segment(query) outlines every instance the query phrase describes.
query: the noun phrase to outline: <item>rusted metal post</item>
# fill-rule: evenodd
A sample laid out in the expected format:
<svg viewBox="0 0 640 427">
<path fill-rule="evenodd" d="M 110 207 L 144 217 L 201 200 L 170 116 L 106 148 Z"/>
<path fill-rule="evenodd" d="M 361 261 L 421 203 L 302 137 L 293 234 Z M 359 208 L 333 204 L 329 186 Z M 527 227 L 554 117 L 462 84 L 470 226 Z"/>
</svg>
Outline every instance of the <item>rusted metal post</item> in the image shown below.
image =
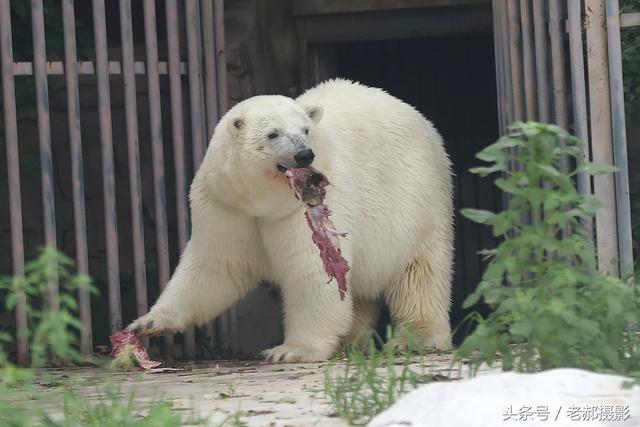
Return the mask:
<svg viewBox="0 0 640 427">
<path fill-rule="evenodd" d="M 534 56 L 535 52 L 532 30 L 532 26 L 531 17 L 532 13 L 530 0 L 520 0 L 520 17 L 522 37 L 522 49 L 524 80 L 525 104 L 526 120 L 537 121 L 536 82 L 536 65 Z M 539 2 L 544 0 L 533 0 Z"/>
<path fill-rule="evenodd" d="M 0 52 L 1 60 L 5 138 L 7 162 L 11 234 L 13 277 L 18 280 L 24 278 L 24 250 L 22 214 L 20 187 L 19 152 L 17 129 L 17 125 L 13 68 L 13 54 L 9 0 L 0 0 Z M 21 295 L 15 309 L 16 314 L 17 360 L 20 365 L 27 365 L 29 360 L 28 325 L 24 295 Z"/>
<path fill-rule="evenodd" d="M 31 0 L 31 8 L 34 62 L 34 71 L 38 120 L 38 131 L 42 188 L 43 211 L 45 244 L 57 250 L 54 191 L 49 108 L 48 85 L 46 67 L 46 54 L 45 39 L 44 16 L 42 0 Z M 59 289 L 58 276 L 54 275 L 48 279 L 48 305 L 51 310 L 59 310 Z"/>
<path fill-rule="evenodd" d="M 549 28 L 551 43 L 551 55 L 552 59 L 551 64 L 554 110 L 554 121 L 560 126 L 565 129 L 569 129 L 569 117 L 567 100 L 568 96 L 566 81 L 564 31 L 563 7 L 565 0 L 549 0 Z"/>
<path fill-rule="evenodd" d="M 509 54 L 510 70 L 512 85 L 513 121 L 525 121 L 524 91 L 522 78 L 523 74 L 522 59 L 522 46 L 521 29 L 519 23 L 519 2 L 515 0 L 508 0 L 507 5 L 508 26 L 509 38 Z"/>
<path fill-rule="evenodd" d="M 618 245 L 620 261 L 620 272 L 623 278 L 633 272 L 633 250 L 629 185 L 625 114 L 620 32 L 620 17 L 618 0 L 606 0 L 606 16 L 608 48 L 609 84 L 610 90 L 614 153 L 615 164 L 618 170 L 615 174 L 616 203 L 617 219 Z"/>
<path fill-rule="evenodd" d="M 198 168 L 204 156 L 206 143 L 202 132 L 204 122 L 201 108 L 202 82 L 201 66 L 198 48 L 198 29 L 200 21 L 197 0 L 186 0 L 186 20 L 188 47 L 189 80 L 190 92 L 190 106 L 192 142 L 194 173 Z"/>
<path fill-rule="evenodd" d="M 228 111 L 227 69 L 225 39 L 224 14 L 224 4 L 223 0 L 214 0 L 214 19 L 215 23 L 214 27 L 215 31 L 215 48 L 217 56 L 216 64 L 217 68 L 217 72 L 219 112 L 220 118 Z"/>
<path fill-rule="evenodd" d="M 92 0 L 96 61 L 96 75 L 98 95 L 98 106 L 101 142 L 103 185 L 104 211 L 105 217 L 105 235 L 107 258 L 108 289 L 110 317 L 110 328 L 112 333 L 122 328 L 119 274 L 118 241 L 115 190 L 115 174 L 114 169 L 110 95 L 109 88 L 109 78 L 107 44 L 104 0 Z"/>
<path fill-rule="evenodd" d="M 217 53 L 215 41 L 214 20 L 214 13 L 212 0 L 201 0 L 203 29 L 203 48 L 205 67 L 205 86 L 206 90 L 204 98 L 206 103 L 207 123 L 207 141 L 211 138 L 217 123 L 220 117 L 218 107 L 217 70 L 217 60 L 216 62 Z"/>
<path fill-rule="evenodd" d="M 581 0 L 567 0 L 568 14 L 569 51 L 571 68 L 572 101 L 573 109 L 574 133 L 582 142 L 581 148 L 582 152 L 582 157 L 584 161 L 590 161 L 587 109 L 585 71 L 583 51 L 581 7 Z M 583 173 L 577 174 L 577 183 L 578 191 L 583 194 L 591 194 L 592 192 L 590 177 Z M 591 218 L 587 218 L 582 220 L 588 239 L 593 243 L 593 222 Z"/>
<path fill-rule="evenodd" d="M 185 249 L 189 234 L 189 220 L 187 206 L 187 188 L 185 171 L 186 167 L 184 140 L 184 129 L 182 103 L 182 88 L 180 68 L 180 55 L 178 13 L 177 0 L 165 0 L 167 26 L 168 70 L 170 85 L 173 148 L 174 152 L 174 163 L 175 175 L 178 241 L 180 252 Z"/>
<path fill-rule="evenodd" d="M 80 114 L 76 49 L 74 0 L 62 0 L 65 61 L 64 63 L 66 83 L 71 168 L 76 259 L 78 273 L 82 275 L 89 275 L 84 188 Z M 80 335 L 80 345 L 83 355 L 90 355 L 92 351 L 92 326 L 90 296 L 88 289 L 82 287 L 79 291 L 79 311 L 80 319 L 84 327 Z"/>
<path fill-rule="evenodd" d="M 159 82 L 156 20 L 155 0 L 144 0 L 144 20 L 147 69 L 147 76 L 149 99 L 151 140 L 154 186 L 154 197 L 157 249 L 160 288 L 164 289 L 170 278 L 168 230 L 166 212 L 167 208 L 166 201 L 165 175 L 162 130 L 160 89 Z M 167 334 L 164 338 L 166 348 L 169 353 L 173 353 L 173 336 Z"/>
<path fill-rule="evenodd" d="M 492 0 L 493 33 L 495 63 L 496 69 L 496 87 L 498 106 L 499 132 L 502 136 L 506 123 L 505 117 L 504 80 L 503 68 L 502 45 L 502 41 L 500 25 L 500 0 Z"/>
<path fill-rule="evenodd" d="M 536 79 L 537 97 L 538 119 L 544 123 L 549 123 L 551 120 L 549 96 L 549 79 L 548 56 L 547 23 L 546 0 L 533 0 L 533 11 L 534 29 L 535 51 Z"/>
<path fill-rule="evenodd" d="M 213 0 L 201 0 L 203 35 L 203 41 L 202 45 L 204 57 L 205 69 L 204 75 L 205 79 L 205 93 L 204 100 L 206 104 L 206 118 L 207 126 L 206 141 L 210 140 L 220 117 L 219 111 L 216 58 L 217 54 L 215 42 L 215 38 Z M 216 338 L 215 335 L 214 321 L 205 323 L 204 328 L 208 347 L 214 347 Z"/>
<path fill-rule="evenodd" d="M 217 56 L 216 62 L 217 70 L 218 106 L 219 114 L 221 118 L 227 111 L 228 107 L 227 71 L 224 23 L 224 4 L 223 0 L 213 0 L 214 4 L 214 12 L 215 48 Z M 237 341 L 238 334 L 237 315 L 237 309 L 233 307 L 220 317 L 220 324 L 222 332 L 221 340 L 226 340 L 229 344 L 230 349 L 235 352 L 238 346 Z"/>
<path fill-rule="evenodd" d="M 585 0 L 585 23 L 587 46 L 587 55 L 589 91 L 589 108 L 591 143 L 591 149 L 594 162 L 609 165 L 614 165 L 613 150 L 611 112 L 611 100 L 609 92 L 609 78 L 607 62 L 607 35 L 605 29 L 605 11 L 604 0 Z M 610 174 L 594 176 L 594 194 L 602 202 L 606 208 L 600 209 L 596 214 L 596 226 L 598 265 L 601 271 L 613 274 L 618 274 L 618 257 L 617 224 L 615 209 L 616 204 L 614 175 Z"/>
<path fill-rule="evenodd" d="M 128 160 L 129 184 L 131 211 L 133 251 L 133 266 L 135 283 L 137 315 L 141 316 L 147 313 L 148 308 L 147 293 L 146 260 L 144 242 L 143 215 L 138 127 L 136 92 L 131 5 L 131 0 L 119 0 L 119 6 L 122 52 L 122 70 L 123 74 Z"/>
<path fill-rule="evenodd" d="M 507 0 L 499 0 L 500 4 L 499 14 L 502 48 L 503 81 L 505 105 L 505 130 L 502 132 L 506 132 L 506 127 L 514 121 L 513 79 L 511 69 L 510 48 L 511 38 L 509 34 L 509 26 L 508 7 Z"/>
</svg>

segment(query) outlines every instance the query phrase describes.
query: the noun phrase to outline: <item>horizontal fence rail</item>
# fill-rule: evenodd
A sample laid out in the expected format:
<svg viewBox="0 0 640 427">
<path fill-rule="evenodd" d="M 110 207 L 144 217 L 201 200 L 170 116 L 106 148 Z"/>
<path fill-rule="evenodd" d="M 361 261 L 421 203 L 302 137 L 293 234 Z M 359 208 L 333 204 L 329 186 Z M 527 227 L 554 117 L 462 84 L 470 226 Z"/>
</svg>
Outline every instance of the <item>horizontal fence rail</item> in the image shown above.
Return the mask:
<svg viewBox="0 0 640 427">
<path fill-rule="evenodd" d="M 203 156 L 216 124 L 227 109 L 226 64 L 224 41 L 224 9 L 222 0 L 165 0 L 163 10 L 156 10 L 155 0 L 142 1 L 142 19 L 134 24 L 131 0 L 117 2 L 120 52 L 114 59 L 112 33 L 107 40 L 107 29 L 112 15 L 105 15 L 105 6 L 112 7 L 115 3 L 102 0 L 92 0 L 90 20 L 92 24 L 95 61 L 79 61 L 77 54 L 78 8 L 74 0 L 61 0 L 64 60 L 48 60 L 45 44 L 46 34 L 42 0 L 30 0 L 33 59 L 29 61 L 14 61 L 10 0 L 0 0 L 0 48 L 2 79 L 4 135 L 8 181 L 12 274 L 19 278 L 24 276 L 24 252 L 34 252 L 25 238 L 22 186 L 32 178 L 21 175 L 19 158 L 24 154 L 19 109 L 16 103 L 15 84 L 17 77 L 34 81 L 39 166 L 38 185 L 41 189 L 41 243 L 56 248 L 62 248 L 56 202 L 61 185 L 70 185 L 73 255 L 78 274 L 97 276 L 106 283 L 106 291 L 99 300 L 108 304 L 108 310 L 98 310 L 85 288 L 78 293 L 79 316 L 85 327 L 80 337 L 81 351 L 88 355 L 95 351 L 94 332 L 99 325 L 106 325 L 108 334 L 123 327 L 125 303 L 121 294 L 123 265 L 130 264 L 135 300 L 133 316 L 145 315 L 150 305 L 148 263 L 157 266 L 159 289 L 163 288 L 171 276 L 171 258 L 177 259 L 189 240 L 188 185 Z M 230 309 L 218 322 L 204 326 L 205 345 L 227 352 L 233 350 L 234 338 L 228 335 L 237 332 L 236 312 Z M 49 107 L 49 76 L 64 76 L 67 138 L 54 138 L 53 121 Z M 20 364 L 28 364 L 28 323 L 24 300 L 20 300 L 15 310 L 16 356 Z M 191 328 L 185 332 L 182 342 L 175 342 L 172 336 L 165 337 L 162 348 L 166 356 L 197 357 L 196 332 Z M 88 204 L 86 160 L 99 165 L 101 210 L 97 213 L 94 200 Z M 96 110 L 83 108 L 81 95 L 89 87 L 97 91 Z M 58 282 L 51 284 L 45 303 L 54 310 L 58 305 Z M 98 126 L 98 140 L 83 140 L 86 124 L 94 120 Z M 56 156 L 68 156 L 69 170 L 61 175 L 52 159 Z M 115 113 L 112 98 L 116 90 L 124 94 L 123 114 Z M 104 257 L 98 262 L 90 259 L 98 240 L 104 247 Z M 159 41 L 157 24 L 164 20 L 167 38 Z M 151 229 L 146 229 L 145 214 L 146 202 L 151 206 Z M 118 170 L 117 152 L 127 153 L 123 170 Z M 100 221 L 101 237 L 87 230 L 88 217 L 93 230 Z M 159 45 L 166 47 L 166 60 L 159 60 Z M 70 184 L 55 181 L 56 176 L 69 176 Z M 150 162 L 144 163 L 141 157 L 144 151 L 150 151 Z M 143 186 L 144 176 L 152 176 L 150 187 Z M 145 35 L 143 42 L 135 41 L 134 32 Z M 116 137 L 115 126 L 123 130 L 124 138 Z M 78 76 L 94 76 L 86 80 L 80 85 Z M 148 241 L 155 245 L 155 253 L 149 253 Z M 122 259 L 125 253 L 132 253 L 132 261 Z M 117 182 L 127 180 L 124 192 Z M 103 327 L 99 341 L 107 341 Z M 96 318 L 98 312 L 105 312 L 107 318 Z M 175 214 L 176 223 L 169 224 L 169 217 Z M 141 85 L 147 100 L 140 99 Z M 129 216 L 122 216 L 122 210 L 128 208 Z M 145 86 L 136 76 L 145 76 Z M 176 191 L 168 197 L 169 186 Z"/>
<path fill-rule="evenodd" d="M 34 66 L 32 62 L 17 62 L 13 64 L 13 74 L 16 76 L 30 76 L 34 74 Z M 76 64 L 77 75 L 96 75 L 96 70 L 95 63 L 91 61 L 81 61 Z M 60 61 L 47 61 L 45 64 L 45 70 L 47 75 L 64 75 L 64 62 Z M 123 74 L 123 65 L 118 61 L 108 61 L 107 68 L 109 74 L 114 75 L 118 75 Z M 147 73 L 147 68 L 145 62 L 136 60 L 133 64 L 134 74 L 143 75 Z M 160 61 L 157 65 L 159 75 L 165 75 L 169 74 L 168 68 L 169 68 L 168 62 L 164 61 Z M 188 66 L 186 62 L 180 62 L 179 67 L 180 74 L 188 75 Z"/>
</svg>

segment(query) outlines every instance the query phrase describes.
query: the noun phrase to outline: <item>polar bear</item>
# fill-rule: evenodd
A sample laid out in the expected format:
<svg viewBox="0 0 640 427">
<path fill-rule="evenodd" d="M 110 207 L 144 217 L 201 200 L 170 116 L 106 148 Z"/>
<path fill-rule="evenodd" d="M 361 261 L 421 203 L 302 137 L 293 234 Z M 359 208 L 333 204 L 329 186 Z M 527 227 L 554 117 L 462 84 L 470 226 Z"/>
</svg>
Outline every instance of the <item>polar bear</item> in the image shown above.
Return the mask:
<svg viewBox="0 0 640 427">
<path fill-rule="evenodd" d="M 422 344 L 446 351 L 451 345 L 449 317 L 451 287 L 453 226 L 452 189 L 450 163 L 440 135 L 418 111 L 382 90 L 339 79 L 322 83 L 295 99 L 282 96 L 256 96 L 234 106 L 218 123 L 203 161 L 193 180 L 191 191 L 192 236 L 171 279 L 150 312 L 133 322 L 127 329 L 143 335 L 180 331 L 190 324 L 203 324 L 222 313 L 265 279 L 278 284 L 282 289 L 285 337 L 284 343 L 263 353 L 271 361 L 321 361 L 330 357 L 341 343 L 360 340 L 375 323 L 381 302 L 386 302 L 393 320 L 420 339 Z M 338 230 L 349 233 L 340 243 L 343 255 L 350 265 L 347 298 L 341 302 L 335 281 L 330 285 L 304 216 L 302 203 L 295 199 L 284 174 L 287 168 L 312 165 L 331 180 L 325 203 L 333 210 L 332 220 Z"/>
</svg>

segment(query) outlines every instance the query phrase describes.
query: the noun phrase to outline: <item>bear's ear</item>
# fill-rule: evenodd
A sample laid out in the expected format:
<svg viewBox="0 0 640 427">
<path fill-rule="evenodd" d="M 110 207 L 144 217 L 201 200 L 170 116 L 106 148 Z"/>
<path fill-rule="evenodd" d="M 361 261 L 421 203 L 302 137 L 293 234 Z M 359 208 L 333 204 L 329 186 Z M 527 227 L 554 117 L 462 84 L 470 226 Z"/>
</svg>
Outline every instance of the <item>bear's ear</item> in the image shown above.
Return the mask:
<svg viewBox="0 0 640 427">
<path fill-rule="evenodd" d="M 323 108 L 320 106 L 306 106 L 305 109 L 306 113 L 311 120 L 316 124 L 319 122 L 323 115 Z"/>
<path fill-rule="evenodd" d="M 245 120 L 239 117 L 233 117 L 228 123 L 228 129 L 231 135 L 235 138 L 239 133 L 241 129 L 245 126 Z"/>
</svg>

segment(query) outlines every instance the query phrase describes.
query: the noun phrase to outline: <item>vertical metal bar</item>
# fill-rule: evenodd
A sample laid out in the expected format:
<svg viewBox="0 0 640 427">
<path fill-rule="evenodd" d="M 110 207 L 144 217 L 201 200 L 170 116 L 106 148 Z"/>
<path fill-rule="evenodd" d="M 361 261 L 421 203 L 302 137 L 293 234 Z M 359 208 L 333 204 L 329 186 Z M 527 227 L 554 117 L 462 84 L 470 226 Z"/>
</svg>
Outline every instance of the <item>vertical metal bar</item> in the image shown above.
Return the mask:
<svg viewBox="0 0 640 427">
<path fill-rule="evenodd" d="M 509 54 L 512 85 L 513 111 L 513 117 L 514 121 L 522 121 L 526 119 L 525 115 L 524 98 L 524 91 L 522 78 L 523 74 L 522 59 L 522 48 L 521 29 L 519 23 L 520 19 L 519 8 L 519 2 L 515 0 L 508 0 L 508 20 L 509 42 Z"/>
<path fill-rule="evenodd" d="M 115 174 L 114 170 L 110 96 L 109 87 L 108 58 L 104 0 L 92 0 L 96 61 L 96 72 L 98 95 L 98 106 L 101 142 L 105 228 L 105 234 L 108 270 L 108 286 L 110 317 L 110 325 L 112 333 L 122 328 L 120 292 L 117 224 L 115 192 Z"/>
<path fill-rule="evenodd" d="M 531 17 L 531 0 L 520 0 L 520 16 L 522 36 L 523 67 L 524 75 L 525 104 L 526 120 L 537 120 L 536 89 L 536 67 L 534 55 L 535 50 L 533 41 Z M 539 2 L 543 0 L 534 0 L 534 2 Z"/>
<path fill-rule="evenodd" d="M 566 84 L 565 57 L 563 8 L 564 0 L 549 0 L 549 27 L 551 42 L 551 63 L 553 92 L 554 112 L 554 121 L 560 126 L 565 129 L 569 128 L 568 105 L 567 100 L 568 94 Z"/>
<path fill-rule="evenodd" d="M 546 0 L 533 0 L 534 37 L 535 41 L 535 50 L 536 78 L 538 108 L 538 116 L 540 121 L 548 124 L 551 120 L 549 96 L 549 79 L 548 56 L 547 24 Z"/>
<path fill-rule="evenodd" d="M 570 53 L 573 114 L 574 128 L 575 135 L 582 141 L 582 157 L 584 161 L 590 161 L 588 128 L 585 72 L 583 52 L 581 8 L 581 0 L 567 0 L 568 12 L 569 52 Z M 590 177 L 580 172 L 577 177 L 577 183 L 578 191 L 583 194 L 591 194 L 592 192 Z M 588 238 L 593 242 L 593 222 L 591 218 L 583 220 L 583 225 L 586 230 Z"/>
<path fill-rule="evenodd" d="M 500 0 L 501 5 L 500 10 L 500 27 L 502 44 L 503 69 L 505 100 L 505 120 L 506 118 L 505 128 L 513 122 L 515 113 L 513 93 L 513 81 L 511 69 L 510 47 L 511 39 L 509 32 L 509 26 L 508 7 L 507 0 Z"/>
<path fill-rule="evenodd" d="M 188 59 L 188 68 L 190 92 L 190 107 L 193 154 L 194 171 L 196 172 L 204 156 L 205 142 L 201 131 L 203 124 L 203 113 L 200 107 L 200 98 L 202 90 L 202 79 L 200 61 L 200 53 L 198 50 L 198 36 L 197 25 L 199 25 L 199 19 L 197 6 L 197 0 L 186 0 L 186 16 Z"/>
<path fill-rule="evenodd" d="M 205 125 L 202 94 L 203 81 L 202 83 L 201 50 L 199 49 L 200 23 L 199 5 L 197 0 L 187 0 L 185 5 L 186 9 L 185 17 L 186 21 L 187 31 L 188 71 L 189 76 L 190 98 L 191 129 L 194 173 L 197 171 L 204 157 L 206 146 L 206 142 L 204 133 Z M 195 353 L 195 337 L 193 328 L 188 328 L 185 332 L 185 354 L 189 355 Z"/>
<path fill-rule="evenodd" d="M 206 140 L 210 140 L 220 117 L 219 113 L 217 79 L 217 69 L 216 60 L 217 54 L 215 42 L 214 21 L 213 0 L 201 0 L 203 38 L 202 42 L 205 66 L 205 93 L 204 100 L 206 103 L 206 119 L 207 123 Z M 215 334 L 214 321 L 210 321 L 204 325 L 205 333 L 207 340 L 207 346 L 212 348 L 215 344 L 216 339 Z"/>
<path fill-rule="evenodd" d="M 151 140 L 154 186 L 154 196 L 157 248 L 160 288 L 164 289 L 170 278 L 168 231 L 166 212 L 166 196 L 163 145 L 161 113 L 161 105 L 159 81 L 156 19 L 155 0 L 144 0 L 143 6 L 144 10 L 144 18 L 145 40 L 147 67 L 146 66 L 149 97 Z M 164 338 L 168 353 L 173 353 L 173 337 L 167 334 Z"/>
<path fill-rule="evenodd" d="M 222 116 L 227 112 L 228 108 L 227 66 L 226 57 L 225 37 L 224 16 L 224 4 L 223 0 L 214 0 L 214 13 L 215 47 L 217 55 L 217 59 L 216 63 L 217 69 L 217 77 L 218 97 L 219 115 Z M 223 329 L 223 336 L 226 332 L 230 348 L 234 353 L 238 348 L 238 336 L 237 311 L 234 305 L 221 317 L 221 329 Z"/>
<path fill-rule="evenodd" d="M 214 0 L 214 14 L 215 46 L 217 57 L 216 63 L 217 69 L 218 94 L 219 110 L 220 116 L 224 115 L 228 109 L 227 67 L 226 56 L 224 17 L 224 4 L 223 0 Z"/>
<path fill-rule="evenodd" d="M 504 85 L 505 77 L 503 73 L 503 63 L 504 59 L 502 55 L 502 41 L 500 25 L 501 0 L 492 0 L 493 33 L 494 43 L 494 50 L 496 73 L 496 88 L 498 105 L 499 121 L 499 133 L 502 135 L 506 126 L 505 113 Z"/>
<path fill-rule="evenodd" d="M 178 245 L 181 252 L 185 249 L 189 233 L 189 222 L 187 206 L 186 180 L 185 171 L 186 163 L 184 141 L 184 129 L 182 103 L 182 91 L 180 67 L 179 23 L 178 16 L 177 0 L 166 0 L 165 4 L 167 25 L 168 69 L 170 84 L 171 110 L 172 120 L 172 133 L 173 141 L 177 213 Z"/>
<path fill-rule="evenodd" d="M 605 13 L 604 0 L 585 0 L 585 25 L 586 31 L 589 92 L 589 108 L 591 143 L 591 148 L 594 162 L 603 164 L 614 165 L 611 115 L 611 101 L 609 91 L 609 80 L 607 62 L 607 35 L 605 29 Z M 596 226 L 598 265 L 601 271 L 617 274 L 619 270 L 617 265 L 618 259 L 618 252 L 615 189 L 614 177 L 612 173 L 593 177 L 595 196 L 603 202 L 605 207 L 596 213 Z"/>
<path fill-rule="evenodd" d="M 180 66 L 180 54 L 178 8 L 176 0 L 165 0 L 167 28 L 168 52 L 169 59 L 168 69 L 170 84 L 171 107 L 172 117 L 172 137 L 173 141 L 176 196 L 178 239 L 179 251 L 184 252 L 189 234 L 189 221 L 187 207 L 186 177 L 185 173 L 186 163 L 184 141 L 184 131 L 182 101 L 182 88 Z"/>
<path fill-rule="evenodd" d="M 140 161 L 138 133 L 138 123 L 136 97 L 136 90 L 132 26 L 131 0 L 120 0 L 119 5 L 122 52 L 122 66 L 124 85 L 124 92 L 128 157 L 128 165 L 131 211 L 134 269 L 137 315 L 142 316 L 148 311 L 146 268 L 144 241 L 143 216 Z"/>
<path fill-rule="evenodd" d="M 210 139 L 212 135 L 219 118 L 217 80 L 217 63 L 216 59 L 217 53 L 215 42 L 214 23 L 213 0 L 201 0 L 202 9 L 203 35 L 203 45 L 205 68 L 205 81 L 206 91 L 205 96 L 207 119 L 207 139 Z"/>
<path fill-rule="evenodd" d="M 548 4 L 549 12 L 549 27 L 551 51 L 551 73 L 552 79 L 554 122 L 564 129 L 569 129 L 568 96 L 566 81 L 564 34 L 565 34 L 563 0 L 549 0 Z M 569 156 L 561 156 L 560 161 L 560 170 L 564 173 L 568 173 L 570 170 Z M 568 226 L 563 229 L 563 237 L 568 237 L 572 231 Z M 560 145 L 564 145 L 564 141 L 560 141 Z M 547 108 L 550 106 L 547 102 Z"/>
<path fill-rule="evenodd" d="M 9 0 L 0 0 L 0 40 L 4 118 L 9 194 L 13 276 L 18 280 L 24 277 L 24 249 L 21 196 L 20 189 L 19 152 L 17 129 L 17 125 L 13 68 L 13 58 L 12 39 Z M 29 357 L 29 347 L 27 335 L 28 326 L 24 295 L 20 295 L 16 308 L 17 361 L 21 365 L 27 365 Z"/>
<path fill-rule="evenodd" d="M 54 191 L 49 110 L 48 87 L 46 67 L 46 58 L 45 35 L 43 5 L 42 0 L 31 0 L 32 30 L 33 38 L 34 68 L 38 121 L 38 130 L 42 187 L 43 212 L 44 224 L 45 244 L 57 250 Z M 52 276 L 49 280 L 48 286 L 49 290 L 48 303 L 50 309 L 55 310 L 59 309 L 59 286 L 57 276 Z"/>
<path fill-rule="evenodd" d="M 620 272 L 623 277 L 633 272 L 633 250 L 629 188 L 628 164 L 626 134 L 622 64 L 621 53 L 619 0 L 606 0 L 606 14 L 608 49 L 609 80 L 611 101 L 611 108 L 613 131 L 614 157 L 618 170 L 615 174 L 618 242 L 620 262 Z"/>
<path fill-rule="evenodd" d="M 80 112 L 77 67 L 74 4 L 74 0 L 62 0 L 65 61 L 65 70 L 70 148 L 74 221 L 74 227 L 77 269 L 79 274 L 88 276 L 88 258 L 83 171 Z M 79 291 L 79 315 L 84 328 L 81 334 L 81 350 L 83 354 L 88 355 L 92 354 L 92 325 L 90 299 L 89 291 L 82 287 Z"/>
</svg>

